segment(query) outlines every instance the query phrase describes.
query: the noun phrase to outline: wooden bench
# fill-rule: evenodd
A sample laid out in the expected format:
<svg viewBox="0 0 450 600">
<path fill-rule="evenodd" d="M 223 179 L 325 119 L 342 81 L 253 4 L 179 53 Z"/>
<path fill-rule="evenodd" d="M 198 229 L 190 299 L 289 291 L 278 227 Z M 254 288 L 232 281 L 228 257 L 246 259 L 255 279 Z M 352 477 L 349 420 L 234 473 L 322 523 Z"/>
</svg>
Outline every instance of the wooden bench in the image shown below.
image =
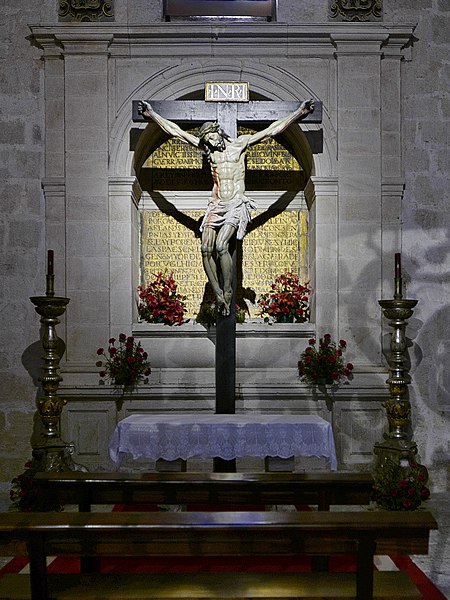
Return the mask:
<svg viewBox="0 0 450 600">
<path fill-rule="evenodd" d="M 151 473 L 135 474 L 119 473 L 48 472 L 36 474 L 36 478 L 43 493 L 47 494 L 61 504 L 77 504 L 80 511 L 90 511 L 93 504 L 171 504 L 192 505 L 207 504 L 214 505 L 237 504 L 272 505 L 298 505 L 302 504 L 317 505 L 320 511 L 329 510 L 331 505 L 369 505 L 373 483 L 373 476 L 369 473 L 349 473 L 337 472 L 315 473 L 198 473 L 187 472 L 177 473 Z"/>
<path fill-rule="evenodd" d="M 318 510 L 329 510 L 331 505 L 368 505 L 374 480 L 370 473 L 345 473 L 341 472 L 311 473 L 271 473 L 267 472 L 247 473 L 210 473 L 192 472 L 128 474 L 124 473 L 86 473 L 72 472 L 48 472 L 37 474 L 36 478 L 43 493 L 54 499 L 61 504 L 77 504 L 80 511 L 91 511 L 92 505 L 125 504 L 156 504 L 161 506 L 236 505 L 240 506 L 255 505 L 259 506 L 300 505 L 317 505 Z M 82 572 L 95 572 L 99 570 L 99 561 L 91 558 L 82 558 Z M 328 567 L 327 557 L 313 557 L 314 571 L 326 571 Z"/>
<path fill-rule="evenodd" d="M 97 599 L 208 598 L 355 598 L 359 600 L 421 598 L 412 583 L 403 593 L 398 590 L 405 585 L 405 577 L 399 573 L 373 573 L 373 558 L 375 551 L 380 554 L 427 554 L 430 531 L 438 527 L 430 512 L 384 512 L 366 511 L 336 512 L 309 512 L 206 512 L 4 513 L 0 522 L 0 549 L 3 555 L 10 556 L 28 552 L 30 563 L 30 577 L 18 575 L 4 576 L 0 581 L 0 599 L 30 598 L 34 600 L 86 598 Z M 319 574 L 221 573 L 136 575 L 98 574 L 90 575 L 46 576 L 46 557 L 50 555 L 111 557 L 163 555 L 167 557 L 194 556 L 225 556 L 322 555 L 325 550 L 327 555 L 357 554 L 357 576 L 346 574 Z M 387 589 L 381 589 L 388 575 Z"/>
</svg>

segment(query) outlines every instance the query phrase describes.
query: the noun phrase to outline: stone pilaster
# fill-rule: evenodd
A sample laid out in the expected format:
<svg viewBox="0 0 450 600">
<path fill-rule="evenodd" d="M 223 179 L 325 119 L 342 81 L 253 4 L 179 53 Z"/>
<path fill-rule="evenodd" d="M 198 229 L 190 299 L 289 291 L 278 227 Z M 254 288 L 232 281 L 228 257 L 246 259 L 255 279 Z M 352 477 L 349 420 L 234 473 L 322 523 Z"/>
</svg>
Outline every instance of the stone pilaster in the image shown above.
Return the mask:
<svg viewBox="0 0 450 600">
<path fill-rule="evenodd" d="M 57 296 L 66 296 L 66 224 L 65 220 L 66 214 L 66 209 L 65 178 L 61 176 L 53 176 L 42 179 L 42 188 L 45 200 L 46 240 L 46 248 L 54 250 L 55 292 Z M 43 280 L 42 285 L 44 291 L 45 283 Z"/>
<path fill-rule="evenodd" d="M 404 179 L 402 159 L 402 100 L 401 77 L 401 63 L 409 53 L 409 49 L 405 48 L 407 41 L 403 35 L 397 36 L 392 33 L 387 43 L 383 47 L 383 58 L 381 62 L 381 114 L 382 158 L 382 221 L 381 225 L 382 237 L 382 285 L 381 298 L 392 298 L 394 291 L 394 254 L 401 251 L 402 223 L 402 203 L 404 191 Z"/>
<path fill-rule="evenodd" d="M 93 32 L 82 35 L 74 33 L 61 36 L 65 67 L 65 120 L 66 154 L 65 168 L 66 184 L 66 252 L 67 294 L 71 301 L 71 312 L 67 327 L 67 360 L 81 361 L 92 355 L 96 347 L 106 344 L 109 334 L 110 308 L 110 260 L 108 176 L 108 49 L 111 39 L 111 35 Z"/>
<path fill-rule="evenodd" d="M 45 153 L 45 177 L 51 178 L 64 176 L 65 168 L 64 160 L 65 152 L 65 136 L 64 132 L 65 124 L 64 118 L 65 114 L 64 105 L 64 62 L 60 46 L 55 43 L 54 36 L 49 35 L 40 39 L 45 67 L 45 140 L 46 144 Z"/>
<path fill-rule="evenodd" d="M 142 192 L 136 177 L 116 177 L 109 180 L 109 203 L 110 265 L 110 309 L 111 313 L 110 326 L 110 334 L 115 338 L 120 331 L 131 335 L 131 324 L 137 321 L 136 296 L 136 288 L 140 281 L 140 246 L 139 242 L 140 228 L 140 221 L 138 205 Z"/>
<path fill-rule="evenodd" d="M 338 265 L 339 291 L 337 309 L 339 314 L 340 336 L 346 339 L 362 364 L 376 364 L 380 362 L 379 336 L 380 328 L 380 317 L 378 303 L 380 292 L 381 254 L 381 159 L 382 153 L 380 124 L 381 46 L 388 36 L 382 32 L 368 33 L 364 40 L 349 33 L 331 35 L 336 47 L 335 55 L 337 62 L 338 83 L 337 102 L 338 135 L 337 143 L 339 187 L 338 224 L 339 252 Z"/>
<path fill-rule="evenodd" d="M 326 178 L 314 176 L 309 180 L 305 189 L 305 196 L 310 211 L 309 226 L 309 264 L 310 280 L 313 291 L 311 321 L 320 325 L 320 331 L 316 331 L 318 336 L 327 333 L 337 336 L 339 326 L 337 304 L 338 290 L 338 186 L 336 178 Z"/>
</svg>

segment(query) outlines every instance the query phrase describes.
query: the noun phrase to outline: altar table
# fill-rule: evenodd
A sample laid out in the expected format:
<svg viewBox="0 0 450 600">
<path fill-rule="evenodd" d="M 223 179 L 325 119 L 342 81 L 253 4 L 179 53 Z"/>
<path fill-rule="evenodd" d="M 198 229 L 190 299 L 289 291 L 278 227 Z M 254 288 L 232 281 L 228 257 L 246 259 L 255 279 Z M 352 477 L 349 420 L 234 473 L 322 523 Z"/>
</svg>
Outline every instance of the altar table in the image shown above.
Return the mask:
<svg viewBox="0 0 450 600">
<path fill-rule="evenodd" d="M 337 461 L 332 428 L 329 422 L 316 415 L 268 414 L 133 414 L 118 423 L 109 444 L 110 458 L 118 464 L 125 453 L 131 454 L 134 459 L 145 458 L 154 460 L 162 459 L 168 461 L 198 457 L 205 458 L 219 458 L 230 460 L 240 457 L 277 457 L 285 459 L 295 456 L 326 457 L 329 461 L 331 470 L 337 470 Z"/>
</svg>

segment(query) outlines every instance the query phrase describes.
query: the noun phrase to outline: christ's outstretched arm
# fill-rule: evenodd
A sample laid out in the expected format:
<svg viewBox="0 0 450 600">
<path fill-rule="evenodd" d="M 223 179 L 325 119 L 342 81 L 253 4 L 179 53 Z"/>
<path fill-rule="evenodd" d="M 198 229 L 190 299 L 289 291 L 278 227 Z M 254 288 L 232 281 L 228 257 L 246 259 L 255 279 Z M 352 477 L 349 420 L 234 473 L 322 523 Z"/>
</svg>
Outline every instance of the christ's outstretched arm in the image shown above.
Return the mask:
<svg viewBox="0 0 450 600">
<path fill-rule="evenodd" d="M 138 112 L 147 118 L 152 120 L 159 125 L 161 129 L 170 135 L 176 137 L 181 140 L 196 147 L 199 147 L 200 142 L 199 138 L 183 130 L 175 123 L 167 119 L 156 113 L 148 102 L 144 101 L 139 101 Z"/>
<path fill-rule="evenodd" d="M 298 109 L 286 117 L 273 122 L 266 128 L 249 136 L 247 144 L 248 146 L 256 144 L 281 133 L 294 122 L 304 117 L 314 111 L 314 100 L 309 100 L 303 102 Z"/>
</svg>

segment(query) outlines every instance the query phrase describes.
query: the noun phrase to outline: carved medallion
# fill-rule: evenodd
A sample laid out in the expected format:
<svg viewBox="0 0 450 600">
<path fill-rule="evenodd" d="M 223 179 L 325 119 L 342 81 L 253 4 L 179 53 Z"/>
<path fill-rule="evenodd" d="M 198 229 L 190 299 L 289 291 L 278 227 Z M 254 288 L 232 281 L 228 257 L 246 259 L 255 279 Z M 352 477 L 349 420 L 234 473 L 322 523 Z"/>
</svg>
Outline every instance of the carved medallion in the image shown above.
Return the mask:
<svg viewBox="0 0 450 600">
<path fill-rule="evenodd" d="M 330 15 L 331 17 L 341 21 L 377 21 L 382 20 L 382 0 L 330 0 Z"/>
<path fill-rule="evenodd" d="M 114 19 L 113 10 L 113 0 L 59 0 L 59 21 L 75 21 L 82 22 L 91 21 L 112 20 Z"/>
</svg>

